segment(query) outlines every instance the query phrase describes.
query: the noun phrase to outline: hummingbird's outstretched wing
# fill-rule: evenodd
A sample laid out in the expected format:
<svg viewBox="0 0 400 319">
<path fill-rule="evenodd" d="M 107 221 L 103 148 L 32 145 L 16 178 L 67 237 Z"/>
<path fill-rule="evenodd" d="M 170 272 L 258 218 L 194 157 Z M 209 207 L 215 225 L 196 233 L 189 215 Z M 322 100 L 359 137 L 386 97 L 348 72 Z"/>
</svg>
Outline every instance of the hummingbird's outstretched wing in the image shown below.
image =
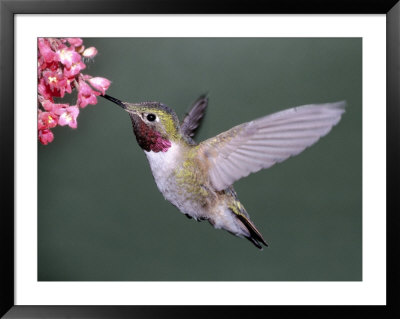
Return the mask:
<svg viewBox="0 0 400 319">
<path fill-rule="evenodd" d="M 208 98 L 204 95 L 202 95 L 195 101 L 190 110 L 186 115 L 182 122 L 181 126 L 181 130 L 183 134 L 188 136 L 190 137 L 194 137 L 196 129 L 199 127 L 201 121 L 205 114 L 206 109 L 208 105 Z"/>
<path fill-rule="evenodd" d="M 316 142 L 330 131 L 332 127 L 338 123 L 345 109 L 345 101 L 341 102 L 300 106 L 275 113 L 237 126 L 199 144 L 199 156 L 203 156 L 204 161 L 208 164 L 210 182 L 216 190 L 224 190 L 237 180 L 261 169 L 269 167 L 299 153 Z"/>
</svg>

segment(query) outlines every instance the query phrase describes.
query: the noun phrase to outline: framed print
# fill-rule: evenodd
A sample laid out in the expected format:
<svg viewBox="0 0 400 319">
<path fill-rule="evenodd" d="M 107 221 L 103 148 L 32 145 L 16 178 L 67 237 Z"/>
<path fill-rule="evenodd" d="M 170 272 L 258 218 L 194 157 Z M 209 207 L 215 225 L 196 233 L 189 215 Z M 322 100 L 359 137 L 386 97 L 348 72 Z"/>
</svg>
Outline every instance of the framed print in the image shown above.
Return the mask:
<svg viewBox="0 0 400 319">
<path fill-rule="evenodd" d="M 205 4 L 188 6 L 173 1 L 140 3 L 105 2 L 95 8 L 92 2 L 1 2 L 2 43 L 1 50 L 1 150 L 3 193 L 2 226 L 1 314 L 6 317 L 178 317 L 239 312 L 270 315 L 295 314 L 308 317 L 311 306 L 316 314 L 331 308 L 346 317 L 374 309 L 382 318 L 396 313 L 394 243 L 397 239 L 393 185 L 396 181 L 399 88 L 399 4 L 394 1 L 339 6 L 330 2 L 316 7 L 306 1 L 300 9 L 294 2 L 288 11 L 283 5 L 222 8 Z M 272 142 L 286 143 L 284 150 L 276 151 L 277 145 L 259 148 L 263 133 Z M 36 98 L 39 111 L 24 107 Z M 242 179 L 261 168 L 268 168 Z M 229 207 L 212 211 L 211 207 Z"/>
</svg>

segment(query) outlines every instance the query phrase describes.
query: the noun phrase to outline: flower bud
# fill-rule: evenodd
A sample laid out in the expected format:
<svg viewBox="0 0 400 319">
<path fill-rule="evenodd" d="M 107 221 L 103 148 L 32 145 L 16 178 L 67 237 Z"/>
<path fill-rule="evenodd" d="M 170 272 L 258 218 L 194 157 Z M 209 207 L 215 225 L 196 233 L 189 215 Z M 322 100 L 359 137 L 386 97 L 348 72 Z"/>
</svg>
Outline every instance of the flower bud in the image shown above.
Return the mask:
<svg viewBox="0 0 400 319">
<path fill-rule="evenodd" d="M 44 129 L 43 130 L 39 130 L 38 137 L 40 141 L 43 145 L 47 145 L 47 144 L 52 142 L 54 140 L 54 136 L 50 129 Z"/>
<path fill-rule="evenodd" d="M 97 56 L 97 49 L 94 47 L 90 47 L 86 49 L 85 49 L 82 55 L 87 58 L 93 58 L 96 54 Z"/>
<path fill-rule="evenodd" d="M 88 80 L 91 86 L 95 89 L 99 91 L 104 95 L 106 90 L 109 88 L 111 82 L 108 79 L 100 77 L 95 77 Z"/>
</svg>

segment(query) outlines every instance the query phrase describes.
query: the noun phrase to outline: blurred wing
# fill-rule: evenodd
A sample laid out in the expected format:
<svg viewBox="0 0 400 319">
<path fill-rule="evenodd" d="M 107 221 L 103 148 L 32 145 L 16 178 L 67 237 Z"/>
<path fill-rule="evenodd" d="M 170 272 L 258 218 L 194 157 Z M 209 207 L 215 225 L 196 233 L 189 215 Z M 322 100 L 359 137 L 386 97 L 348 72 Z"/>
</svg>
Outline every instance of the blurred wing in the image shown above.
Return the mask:
<svg viewBox="0 0 400 319">
<path fill-rule="evenodd" d="M 186 115 L 183 121 L 182 122 L 181 129 L 183 134 L 188 136 L 192 138 L 195 134 L 196 129 L 199 127 L 201 121 L 205 114 L 206 109 L 208 104 L 208 99 L 205 95 L 201 95 L 195 102 L 188 113 Z"/>
<path fill-rule="evenodd" d="M 235 127 L 215 137 L 202 142 L 199 146 L 199 153 L 208 165 L 210 181 L 216 190 L 223 190 L 239 179 L 259 170 L 271 166 L 299 153 L 316 142 L 330 131 L 340 120 L 345 108 L 345 102 L 338 102 L 315 105 L 307 105 L 284 110 Z"/>
</svg>

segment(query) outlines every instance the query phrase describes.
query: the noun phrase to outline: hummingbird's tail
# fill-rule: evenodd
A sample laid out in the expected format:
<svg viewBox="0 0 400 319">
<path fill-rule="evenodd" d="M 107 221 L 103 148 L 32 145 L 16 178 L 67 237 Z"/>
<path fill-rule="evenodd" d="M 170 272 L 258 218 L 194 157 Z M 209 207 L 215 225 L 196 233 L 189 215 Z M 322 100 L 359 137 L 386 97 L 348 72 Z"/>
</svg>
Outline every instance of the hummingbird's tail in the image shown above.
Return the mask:
<svg viewBox="0 0 400 319">
<path fill-rule="evenodd" d="M 235 216 L 238 220 L 238 223 L 243 224 L 242 228 L 247 229 L 246 233 L 241 235 L 251 242 L 258 248 L 262 250 L 262 244 L 268 247 L 267 243 L 264 239 L 262 235 L 250 219 L 248 214 L 242 204 L 237 200 L 236 194 L 234 192 L 235 200 L 229 207 L 230 210 Z M 230 190 L 233 192 L 233 189 Z"/>
<path fill-rule="evenodd" d="M 246 240 L 247 239 L 254 244 L 257 248 L 262 249 L 262 245 L 260 243 L 264 244 L 267 248 L 268 246 L 267 242 L 264 239 L 262 235 L 251 221 L 251 220 L 242 214 L 236 214 L 237 218 L 243 223 L 248 230 L 250 234 L 250 236 L 246 236 Z"/>
</svg>

